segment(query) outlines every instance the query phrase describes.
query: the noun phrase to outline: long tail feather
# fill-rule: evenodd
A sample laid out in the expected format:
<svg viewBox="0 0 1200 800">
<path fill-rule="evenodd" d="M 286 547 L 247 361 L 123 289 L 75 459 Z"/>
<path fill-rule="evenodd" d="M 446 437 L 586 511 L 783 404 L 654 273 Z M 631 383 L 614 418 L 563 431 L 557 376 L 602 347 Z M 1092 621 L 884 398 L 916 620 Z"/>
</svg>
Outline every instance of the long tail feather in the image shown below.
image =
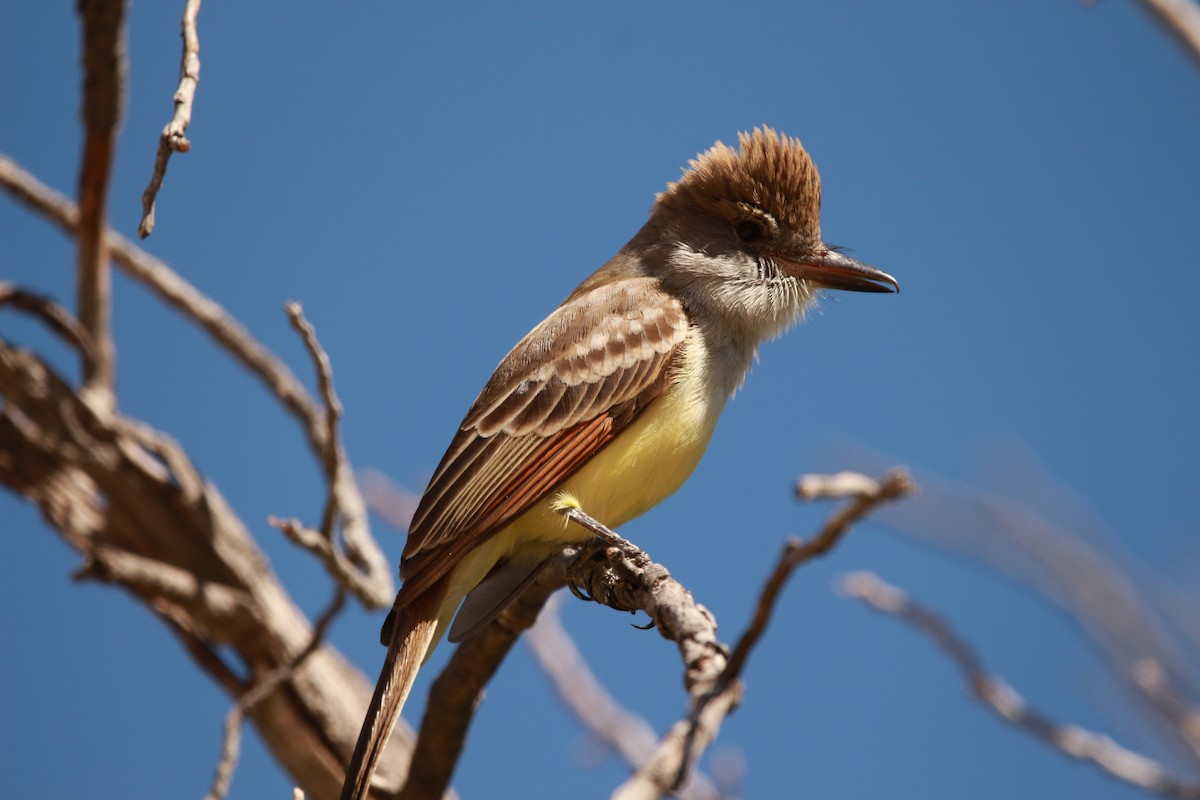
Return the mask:
<svg viewBox="0 0 1200 800">
<path fill-rule="evenodd" d="M 429 648 L 437 628 L 442 592 L 435 586 L 389 616 L 390 632 L 387 654 L 352 757 L 348 766 L 340 800 L 366 800 L 373 774 Z"/>
</svg>

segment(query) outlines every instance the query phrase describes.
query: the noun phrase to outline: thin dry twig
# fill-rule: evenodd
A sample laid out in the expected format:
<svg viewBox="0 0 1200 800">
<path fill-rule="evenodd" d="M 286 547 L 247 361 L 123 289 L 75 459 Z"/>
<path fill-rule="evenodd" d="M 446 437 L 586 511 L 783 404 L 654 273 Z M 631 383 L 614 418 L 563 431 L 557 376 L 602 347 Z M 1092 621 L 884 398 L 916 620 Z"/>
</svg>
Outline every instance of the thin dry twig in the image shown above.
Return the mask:
<svg viewBox="0 0 1200 800">
<path fill-rule="evenodd" d="M 751 651 L 764 633 L 780 594 L 788 579 L 795 569 L 813 558 L 828 553 L 853 525 L 883 503 L 913 495 L 917 489 L 908 472 L 901 468 L 892 468 L 879 481 L 857 473 L 842 473 L 835 475 L 806 475 L 797 482 L 797 494 L 802 499 L 834 499 L 852 497 L 853 501 L 836 510 L 816 536 L 804 542 L 794 538 L 786 544 L 774 570 L 763 587 L 750 624 L 735 646 L 721 680 L 727 681 L 739 678 Z"/>
<path fill-rule="evenodd" d="M 990 447 L 986 459 L 989 489 L 967 488 L 928 474 L 922 481 L 925 501 L 890 509 L 883 519 L 891 529 L 975 560 L 1013 579 L 1065 611 L 1098 648 L 1105 665 L 1121 685 L 1129 687 L 1133 703 L 1157 732 L 1183 744 L 1194 765 L 1200 764 L 1195 735 L 1170 705 L 1158 702 L 1137 683 L 1138 665 L 1149 658 L 1161 665 L 1175 694 L 1193 706 L 1198 693 L 1193 659 L 1188 656 L 1187 626 L 1200 617 L 1194 604 L 1181 603 L 1183 596 L 1174 593 L 1167 607 L 1165 587 L 1134 565 L 1127 554 L 1112 551 L 1105 527 L 1093 512 L 1021 447 Z M 867 457 L 864 463 L 881 463 L 880 457 Z"/>
<path fill-rule="evenodd" d="M 1155 16 L 1176 38 L 1180 42 L 1193 58 L 1200 62 L 1200 6 L 1188 0 L 1141 0 L 1143 6 Z"/>
<path fill-rule="evenodd" d="M 495 621 L 459 645 L 443 673 L 434 682 L 412 759 L 411 772 L 400 796 L 405 800 L 419 800 L 439 797 L 446 785 L 464 746 L 465 738 L 485 686 L 522 630 L 532 625 L 547 596 L 565 583 L 582 588 L 596 601 L 622 611 L 642 610 L 650 616 L 660 634 L 676 643 L 684 660 L 685 685 L 691 693 L 703 692 L 724 669 L 726 648 L 716 639 L 715 619 L 660 565 L 653 562 L 648 555 L 609 531 L 606 536 L 625 543 L 618 546 L 600 538 L 576 548 L 568 548 L 549 562 L 536 579 Z M 585 515 L 571 515 L 579 524 L 601 525 Z"/>
<path fill-rule="evenodd" d="M 308 527 L 296 519 L 283 519 L 276 517 L 268 517 L 268 524 L 283 533 L 290 542 L 316 556 L 321 562 L 330 576 L 339 584 L 368 607 L 375 607 L 377 587 L 366 574 L 354 567 L 324 533 Z"/>
<path fill-rule="evenodd" d="M 95 345 L 83 360 L 84 394 L 102 410 L 111 411 L 115 406 L 115 350 L 111 335 L 111 279 L 107 241 L 107 194 L 122 106 L 126 70 L 124 26 L 126 1 L 80 0 L 78 9 L 83 29 L 83 66 L 84 70 L 82 116 L 85 130 L 79 184 L 79 211 L 76 235 L 78 319 Z"/>
<path fill-rule="evenodd" d="M 380 583 L 371 580 L 371 559 L 378 551 L 369 529 L 365 504 L 341 442 L 339 428 L 343 407 L 335 392 L 330 359 L 320 344 L 314 328 L 305 318 L 300 304 L 294 301 L 285 304 L 285 310 L 292 326 L 300 335 L 313 362 L 324 407 L 322 442 L 323 448 L 319 455 L 327 486 L 327 496 L 322 515 L 320 534 L 328 543 L 328 552 L 334 559 L 322 558 L 336 579 L 342 580 L 367 607 L 382 607 L 390 602 L 390 580 L 387 595 L 379 595 Z M 348 560 L 342 558 L 336 544 L 338 522 Z M 363 568 L 365 575 L 359 575 L 355 566 Z"/>
<path fill-rule="evenodd" d="M 94 346 L 87 332 L 76 318 L 65 309 L 50 298 L 27 291 L 7 282 L 0 282 L 0 306 L 8 305 L 15 309 L 37 316 L 59 337 L 84 353 L 85 358 L 94 358 Z"/>
<path fill-rule="evenodd" d="M 592 736 L 616 753 L 633 768 L 639 766 L 653 753 L 658 736 L 646 719 L 622 707 L 597 679 L 559 618 L 558 611 L 563 595 L 554 595 L 549 599 L 534 625 L 526 634 L 525 640 L 539 665 L 547 675 L 561 701 Z M 683 800 L 716 800 L 722 796 L 720 791 L 706 775 L 696 770 L 676 795 Z"/>
<path fill-rule="evenodd" d="M 330 425 L 330 395 L 325 395 L 327 406 L 322 410 L 293 372 L 218 304 L 195 288 L 165 264 L 110 229 L 106 236 L 113 261 L 187 318 L 198 324 L 227 352 L 251 372 L 300 423 L 327 476 L 332 451 L 336 465 L 330 491 L 336 492 L 343 521 L 342 536 L 348 558 L 362 572 L 344 585 L 369 608 L 381 608 L 390 604 L 395 592 L 391 565 L 370 534 L 364 503 L 345 458 Z M 9 158 L 0 155 L 0 185 L 26 205 L 51 219 L 71 236 L 79 226 L 79 210 L 68 198 L 46 186 Z M 339 580 L 346 579 L 351 569 L 342 558 L 341 569 L 332 573 Z"/>
<path fill-rule="evenodd" d="M 181 24 L 181 35 L 183 42 L 179 83 L 173 98 L 174 104 L 173 117 L 165 126 L 161 134 L 152 177 L 142 197 L 143 214 L 138 229 L 139 237 L 144 239 L 150 235 L 155 225 L 155 206 L 157 194 L 162 184 L 170 156 L 175 152 L 187 153 L 192 145 L 185 135 L 191 120 L 192 110 L 200 72 L 199 45 L 196 21 L 202 0 L 187 0 Z"/>
<path fill-rule="evenodd" d="M 320 647 L 331 624 L 344 607 L 347 591 L 339 584 L 329 605 L 316 621 L 310 642 L 291 662 L 278 667 L 243 693 L 227 715 L 223 728 L 223 743 L 211 786 L 204 800 L 223 800 L 227 795 L 239 757 L 242 725 L 245 716 L 250 710 L 291 678 L 306 659 Z"/>
<path fill-rule="evenodd" d="M 726 665 L 727 649 L 716 637 L 716 621 L 708 610 L 696 602 L 690 592 L 645 552 L 578 508 L 564 508 L 559 511 L 570 520 L 596 534 L 598 539 L 580 548 L 579 554 L 567 567 L 567 586 L 580 598 L 595 601 L 615 610 L 646 613 L 662 636 L 676 643 L 684 662 L 684 685 L 690 694 L 699 695 L 712 686 Z"/>
<path fill-rule="evenodd" d="M 339 427 L 344 408 L 334 390 L 331 361 L 318 340 L 315 329 L 304 316 L 302 307 L 297 301 L 285 303 L 285 311 L 293 327 L 301 336 L 316 370 L 319 391 L 325 408 L 322 465 L 329 489 L 320 529 L 323 535 L 332 541 L 335 534 L 335 525 L 340 517 L 343 524 L 343 533 L 356 543 L 362 536 L 366 527 L 365 506 L 341 445 Z"/>
<path fill-rule="evenodd" d="M 887 583 L 873 573 L 859 572 L 844 577 L 839 587 L 843 593 L 929 636 L 960 670 L 971 694 L 1005 721 L 1039 738 L 1058 751 L 1078 760 L 1091 763 L 1110 775 L 1135 786 L 1167 797 L 1196 800 L 1200 797 L 1200 785 L 1186 782 L 1172 776 L 1157 762 L 1121 746 L 1108 737 L 1073 725 L 1063 725 L 1027 705 L 1024 699 L 1002 679 L 988 673 L 976 651 L 938 614 L 916 603 L 902 590 Z"/>
<path fill-rule="evenodd" d="M 689 694 L 692 713 L 671 728 L 648 759 L 612 795 L 622 799 L 658 797 L 680 790 L 698 757 L 715 738 L 724 719 L 741 701 L 741 683 L 735 680 L 715 691 L 727 663 L 728 648 L 716 638 L 716 620 L 660 565 L 653 562 L 647 554 L 580 509 L 566 507 L 559 512 L 599 537 L 567 569 L 568 584 L 578 596 L 596 600 L 616 610 L 644 610 L 662 635 L 676 643 L 684 660 L 684 683 Z"/>
<path fill-rule="evenodd" d="M 1173 683 L 1163 663 L 1156 658 L 1146 657 L 1134 662 L 1132 669 L 1132 681 L 1141 693 L 1162 717 L 1167 720 L 1191 749 L 1196 758 L 1200 759 L 1200 709 L 1186 701 Z"/>
<path fill-rule="evenodd" d="M 264 346 L 221 306 L 198 290 L 167 265 L 110 228 L 106 235 L 113 261 L 131 277 L 159 296 L 164 302 L 201 327 L 214 341 L 262 382 L 265 386 L 302 425 L 315 452 L 324 451 L 322 415 L 311 395 L 290 369 Z M 0 185 L 16 199 L 49 219 L 68 235 L 74 237 L 79 227 L 79 208 L 72 200 L 44 184 L 10 158 L 0 155 Z"/>
<path fill-rule="evenodd" d="M 753 619 L 720 672 L 705 691 L 692 694 L 692 706 L 688 715 L 676 723 L 660 743 L 653 756 L 641 765 L 633 775 L 612 794 L 613 800 L 647 800 L 675 792 L 698 761 L 699 757 L 715 738 L 724 719 L 740 702 L 742 691 L 740 676 L 752 650 L 763 634 L 784 585 L 795 568 L 816 556 L 827 553 L 856 522 L 882 503 L 912 494 L 917 489 L 905 469 L 894 468 L 878 481 L 849 472 L 831 476 L 807 476 L 798 481 L 797 490 L 802 498 L 837 498 L 851 496 L 853 500 L 835 511 L 816 536 L 805 542 L 790 540 L 762 590 Z"/>
</svg>

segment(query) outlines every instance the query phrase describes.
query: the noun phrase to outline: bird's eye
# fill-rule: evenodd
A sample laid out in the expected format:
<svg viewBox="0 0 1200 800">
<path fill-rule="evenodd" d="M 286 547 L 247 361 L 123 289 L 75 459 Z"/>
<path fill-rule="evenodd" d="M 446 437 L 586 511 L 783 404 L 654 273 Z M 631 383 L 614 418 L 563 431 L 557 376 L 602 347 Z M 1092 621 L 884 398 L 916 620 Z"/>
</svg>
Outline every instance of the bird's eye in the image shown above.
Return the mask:
<svg viewBox="0 0 1200 800">
<path fill-rule="evenodd" d="M 735 233 L 742 242 L 747 243 L 752 243 L 761 240 L 764 236 L 766 232 L 764 225 L 760 222 L 755 220 L 741 220 L 735 226 Z"/>
</svg>

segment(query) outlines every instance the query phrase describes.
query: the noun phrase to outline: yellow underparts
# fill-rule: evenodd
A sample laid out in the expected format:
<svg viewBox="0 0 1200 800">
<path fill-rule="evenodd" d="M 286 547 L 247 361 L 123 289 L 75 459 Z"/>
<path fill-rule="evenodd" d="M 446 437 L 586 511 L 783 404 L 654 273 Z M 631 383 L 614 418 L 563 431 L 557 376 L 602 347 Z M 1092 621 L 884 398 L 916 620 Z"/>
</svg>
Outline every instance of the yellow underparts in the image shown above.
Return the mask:
<svg viewBox="0 0 1200 800">
<path fill-rule="evenodd" d="M 685 344 L 686 349 L 678 378 L 639 418 L 566 481 L 489 540 L 467 555 L 452 573 L 451 586 L 441 616 L 444 626 L 452 617 L 460 599 L 473 589 L 500 560 L 514 557 L 541 560 L 566 545 L 591 539 L 591 533 L 569 521 L 558 511 L 568 506 L 579 508 L 614 529 L 645 512 L 676 491 L 691 474 L 704 453 L 729 391 L 724 376 L 714 375 L 702 338 L 694 331 Z"/>
</svg>

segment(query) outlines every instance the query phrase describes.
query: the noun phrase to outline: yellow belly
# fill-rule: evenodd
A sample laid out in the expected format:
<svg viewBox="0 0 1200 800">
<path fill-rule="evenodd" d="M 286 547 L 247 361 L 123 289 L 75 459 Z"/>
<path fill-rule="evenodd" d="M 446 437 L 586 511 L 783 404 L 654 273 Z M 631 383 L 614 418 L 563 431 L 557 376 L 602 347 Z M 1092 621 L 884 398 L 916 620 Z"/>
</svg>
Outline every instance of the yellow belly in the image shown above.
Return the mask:
<svg viewBox="0 0 1200 800">
<path fill-rule="evenodd" d="M 688 342 L 680 377 L 626 429 L 561 486 L 512 523 L 500 536 L 509 540 L 504 556 L 519 551 L 524 542 L 563 544 L 589 539 L 591 535 L 577 525 L 568 525 L 557 509 L 566 504 L 574 505 L 613 528 L 617 527 L 645 512 L 676 491 L 692 473 L 706 449 L 725 401 L 725 392 L 716 389 L 708 378 L 707 358 L 698 336 Z"/>
<path fill-rule="evenodd" d="M 469 593 L 500 560 L 514 557 L 540 560 L 565 545 L 590 539 L 592 535 L 581 527 L 570 523 L 556 509 L 573 504 L 614 529 L 643 513 L 676 491 L 691 474 L 704 453 L 731 388 L 741 378 L 715 374 L 702 338 L 695 332 L 689 337 L 678 379 L 633 423 L 558 488 L 465 557 L 455 569 L 442 615 L 444 627 L 464 594 Z"/>
</svg>

